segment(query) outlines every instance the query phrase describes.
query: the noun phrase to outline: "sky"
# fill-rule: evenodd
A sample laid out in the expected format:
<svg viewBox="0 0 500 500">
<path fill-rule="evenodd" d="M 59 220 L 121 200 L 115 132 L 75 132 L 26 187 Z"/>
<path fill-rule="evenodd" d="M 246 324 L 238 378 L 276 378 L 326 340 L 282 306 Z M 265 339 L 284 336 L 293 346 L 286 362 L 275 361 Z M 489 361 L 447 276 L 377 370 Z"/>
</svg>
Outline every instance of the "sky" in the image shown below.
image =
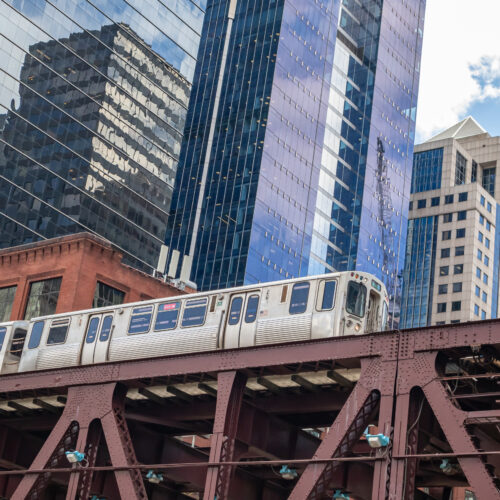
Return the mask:
<svg viewBox="0 0 500 500">
<path fill-rule="evenodd" d="M 417 144 L 448 128 L 471 114 L 492 136 L 500 136 L 500 0 L 427 0 L 426 15 L 417 118 Z"/>
</svg>

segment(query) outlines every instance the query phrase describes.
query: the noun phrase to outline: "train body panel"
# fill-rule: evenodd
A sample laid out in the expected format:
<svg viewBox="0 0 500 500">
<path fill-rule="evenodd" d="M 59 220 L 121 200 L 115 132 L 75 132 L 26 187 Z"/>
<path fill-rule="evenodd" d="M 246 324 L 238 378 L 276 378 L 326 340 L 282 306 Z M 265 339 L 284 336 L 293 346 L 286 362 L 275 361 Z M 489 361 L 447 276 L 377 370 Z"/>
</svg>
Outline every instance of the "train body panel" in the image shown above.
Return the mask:
<svg viewBox="0 0 500 500">
<path fill-rule="evenodd" d="M 0 349 L 0 361 L 3 374 L 9 369 L 15 371 L 29 371 L 180 354 L 350 335 L 382 330 L 387 316 L 387 294 L 382 283 L 366 273 L 345 272 L 248 286 L 218 291 L 206 292 L 37 318 L 30 321 L 26 343 L 22 338 L 22 357 L 16 366 L 7 365 Z"/>
</svg>

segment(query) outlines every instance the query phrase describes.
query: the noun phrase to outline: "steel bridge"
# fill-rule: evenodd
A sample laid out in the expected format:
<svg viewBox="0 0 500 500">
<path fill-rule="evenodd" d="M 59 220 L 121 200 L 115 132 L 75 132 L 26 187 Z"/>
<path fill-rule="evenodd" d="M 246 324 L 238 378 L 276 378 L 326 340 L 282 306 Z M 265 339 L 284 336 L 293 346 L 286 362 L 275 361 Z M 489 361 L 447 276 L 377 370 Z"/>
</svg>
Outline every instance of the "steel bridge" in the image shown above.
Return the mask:
<svg viewBox="0 0 500 500">
<path fill-rule="evenodd" d="M 291 500 L 345 498 L 364 500 L 450 499 L 450 488 L 468 486 L 479 500 L 499 500 L 500 452 L 500 321 L 491 321 L 247 348 L 8 375 L 0 377 L 0 497 L 16 500 L 116 499 Z M 367 426 L 391 438 L 388 447 L 370 448 L 363 434 Z M 84 461 L 70 465 L 64 452 L 73 450 L 85 453 Z M 284 465 L 291 473 L 287 475 L 280 472 Z"/>
</svg>

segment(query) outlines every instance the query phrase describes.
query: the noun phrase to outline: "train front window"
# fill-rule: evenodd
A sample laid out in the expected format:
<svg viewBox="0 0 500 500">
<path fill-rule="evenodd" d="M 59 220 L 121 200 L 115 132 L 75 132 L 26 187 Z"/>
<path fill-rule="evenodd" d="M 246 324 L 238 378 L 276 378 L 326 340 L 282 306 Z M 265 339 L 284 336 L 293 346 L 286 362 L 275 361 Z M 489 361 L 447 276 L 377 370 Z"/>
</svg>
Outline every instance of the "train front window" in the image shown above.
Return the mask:
<svg viewBox="0 0 500 500">
<path fill-rule="evenodd" d="M 102 322 L 100 334 L 99 339 L 99 341 L 107 341 L 110 335 L 112 325 L 113 317 L 114 316 L 109 315 L 105 316 Z"/>
<path fill-rule="evenodd" d="M 257 295 L 251 295 L 248 299 L 246 312 L 245 317 L 245 322 L 248 323 L 252 323 L 256 320 L 259 303 L 259 296 Z"/>
<path fill-rule="evenodd" d="M 87 332 L 86 341 L 86 343 L 92 343 L 95 341 L 97 333 L 99 322 L 99 317 L 95 317 L 90 320 Z"/>
<path fill-rule="evenodd" d="M 187 301 L 185 307 L 182 320 L 182 327 L 187 327 L 200 326 L 204 324 L 207 305 L 207 299 L 192 299 L 194 300 Z"/>
<path fill-rule="evenodd" d="M 322 301 L 321 306 L 321 310 L 330 310 L 333 308 L 334 304 L 336 285 L 336 281 L 332 280 L 333 281 L 325 281 L 324 284 Z"/>
<path fill-rule="evenodd" d="M 129 326 L 128 333 L 131 334 L 137 334 L 144 333 L 148 332 L 150 327 L 152 316 L 153 306 L 146 306 L 133 309 Z"/>
<path fill-rule="evenodd" d="M 158 308 L 154 330 L 158 331 L 174 329 L 176 327 L 181 303 L 179 302 L 169 302 L 171 303 L 160 304 Z"/>
<path fill-rule="evenodd" d="M 29 349 L 33 349 L 38 347 L 40 343 L 44 327 L 44 321 L 39 321 L 34 324 L 32 328 L 28 346 Z"/>
<path fill-rule="evenodd" d="M 0 352 L 1 350 L 2 349 L 6 333 L 7 330 L 6 327 L 1 327 L 0 330 Z"/>
<path fill-rule="evenodd" d="M 239 323 L 241 312 L 243 301 L 242 297 L 235 297 L 232 301 L 230 310 L 229 314 L 228 323 L 230 325 L 235 325 Z"/>
<path fill-rule="evenodd" d="M 61 320 L 57 320 L 52 322 L 47 339 L 47 345 L 61 344 L 65 342 L 68 330 L 69 324 L 69 319 L 65 319 Z"/>
<path fill-rule="evenodd" d="M 10 354 L 16 357 L 20 358 L 22 354 L 23 349 L 26 338 L 27 332 L 24 328 L 16 328 L 14 332 L 13 337 L 11 344 L 10 350 Z"/>
<path fill-rule="evenodd" d="M 305 282 L 301 283 L 298 283 L 293 286 L 291 295 L 289 311 L 290 314 L 300 314 L 306 312 L 310 285 L 309 282 Z"/>
<path fill-rule="evenodd" d="M 348 285 L 346 303 L 346 311 L 351 314 L 355 315 L 359 317 L 363 317 L 365 313 L 367 291 L 366 287 L 362 284 L 354 281 L 350 281 Z"/>
</svg>

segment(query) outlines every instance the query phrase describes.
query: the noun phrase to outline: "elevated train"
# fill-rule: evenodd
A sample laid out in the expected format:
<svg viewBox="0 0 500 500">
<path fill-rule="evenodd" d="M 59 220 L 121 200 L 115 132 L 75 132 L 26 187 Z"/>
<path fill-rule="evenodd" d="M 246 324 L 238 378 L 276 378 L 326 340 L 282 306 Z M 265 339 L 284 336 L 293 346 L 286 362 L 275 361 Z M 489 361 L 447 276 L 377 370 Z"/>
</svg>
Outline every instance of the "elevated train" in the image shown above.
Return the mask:
<svg viewBox="0 0 500 500">
<path fill-rule="evenodd" d="M 34 318 L 30 321 L 17 321 L 0 324 L 0 373 L 3 374 L 179 354 L 369 333 L 385 330 L 388 313 L 388 297 L 384 284 L 372 275 L 360 272 L 344 272 L 323 275 L 186 295 Z"/>
</svg>

